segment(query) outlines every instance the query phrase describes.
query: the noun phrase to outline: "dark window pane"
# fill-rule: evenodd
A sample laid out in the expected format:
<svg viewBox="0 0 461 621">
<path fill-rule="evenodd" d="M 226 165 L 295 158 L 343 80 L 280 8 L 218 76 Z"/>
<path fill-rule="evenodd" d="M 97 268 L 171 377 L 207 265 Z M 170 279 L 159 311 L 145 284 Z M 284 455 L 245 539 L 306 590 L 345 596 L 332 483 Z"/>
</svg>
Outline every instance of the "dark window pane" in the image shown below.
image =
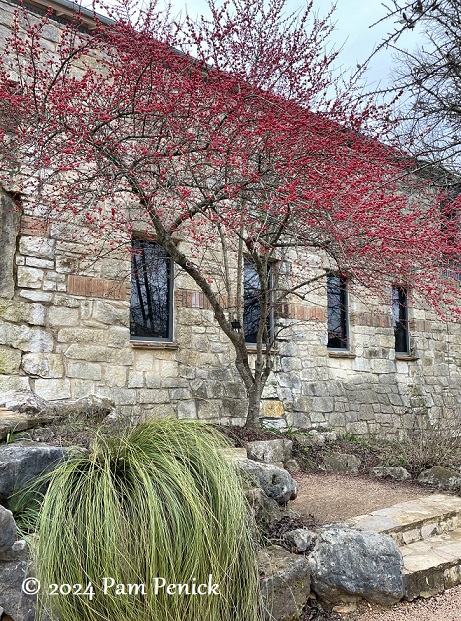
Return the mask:
<svg viewBox="0 0 461 621">
<path fill-rule="evenodd" d="M 246 259 L 244 262 L 244 299 L 243 322 L 244 337 L 247 343 L 256 343 L 259 324 L 261 313 L 261 290 L 260 281 L 255 265 Z M 271 314 L 269 313 L 267 320 L 267 329 L 270 336 L 271 333 Z"/>
<path fill-rule="evenodd" d="M 408 319 L 407 292 L 406 287 L 397 286 L 392 287 L 392 309 L 393 325 L 395 340 L 395 351 L 398 353 L 409 353 L 409 342 Z"/>
<path fill-rule="evenodd" d="M 172 311 L 171 307 L 172 291 L 172 266 L 170 258 L 163 248 L 154 242 L 141 239 L 133 239 L 133 251 L 131 275 L 131 290 L 130 331 L 132 337 L 137 337 L 161 339 L 171 339 Z"/>
<path fill-rule="evenodd" d="M 347 319 L 347 299 L 346 282 L 343 277 L 334 275 L 327 275 L 327 293 L 328 315 L 328 340 L 327 347 L 335 349 L 348 349 Z"/>
</svg>

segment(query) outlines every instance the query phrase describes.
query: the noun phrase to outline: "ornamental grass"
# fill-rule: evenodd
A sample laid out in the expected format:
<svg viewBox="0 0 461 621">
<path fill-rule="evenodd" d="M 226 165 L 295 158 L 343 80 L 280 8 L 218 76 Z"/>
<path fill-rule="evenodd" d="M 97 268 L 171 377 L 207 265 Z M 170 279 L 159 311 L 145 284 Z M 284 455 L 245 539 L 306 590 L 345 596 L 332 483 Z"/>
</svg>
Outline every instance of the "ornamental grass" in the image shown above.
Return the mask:
<svg viewBox="0 0 461 621">
<path fill-rule="evenodd" d="M 67 461 L 54 471 L 41 510 L 39 527 L 38 576 L 42 585 L 43 604 L 55 621 L 257 621 L 261 614 L 253 527 L 236 470 L 224 456 L 221 449 L 227 446 L 221 435 L 205 424 L 196 421 L 150 420 L 119 437 L 111 438 L 98 433 L 91 454 Z M 211 588 L 215 591 L 199 595 L 196 588 L 200 583 L 202 592 Z"/>
</svg>

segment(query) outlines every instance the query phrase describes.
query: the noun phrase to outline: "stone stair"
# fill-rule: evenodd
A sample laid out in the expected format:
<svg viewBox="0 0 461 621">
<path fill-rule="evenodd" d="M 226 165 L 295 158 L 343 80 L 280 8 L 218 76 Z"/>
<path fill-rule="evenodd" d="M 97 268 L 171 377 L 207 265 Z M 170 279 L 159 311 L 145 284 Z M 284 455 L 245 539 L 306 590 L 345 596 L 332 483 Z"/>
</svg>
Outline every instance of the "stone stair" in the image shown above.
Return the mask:
<svg viewBox="0 0 461 621">
<path fill-rule="evenodd" d="M 405 599 L 411 600 L 417 597 L 429 597 L 461 583 L 461 497 L 441 494 L 435 494 L 399 504 L 348 520 L 348 524 L 367 530 L 391 536 L 400 548 L 404 563 L 403 578 Z"/>
</svg>

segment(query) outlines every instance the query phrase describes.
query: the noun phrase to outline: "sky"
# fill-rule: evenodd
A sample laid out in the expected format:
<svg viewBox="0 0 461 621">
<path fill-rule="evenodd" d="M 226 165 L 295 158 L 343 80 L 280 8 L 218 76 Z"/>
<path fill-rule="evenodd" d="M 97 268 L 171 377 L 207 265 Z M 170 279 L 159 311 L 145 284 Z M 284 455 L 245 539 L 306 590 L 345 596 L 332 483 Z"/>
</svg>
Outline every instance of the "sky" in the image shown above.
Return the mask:
<svg viewBox="0 0 461 621">
<path fill-rule="evenodd" d="M 336 0 L 337 7 L 332 20 L 336 25 L 330 41 L 335 49 L 343 48 L 337 63 L 344 69 L 356 70 L 358 64 L 362 65 L 367 59 L 375 48 L 397 24 L 397 20 L 390 19 L 371 28 L 369 27 L 387 14 L 387 10 L 379 0 Z M 367 83 L 375 89 L 385 86 L 390 83 L 390 76 L 393 64 L 393 54 L 391 50 L 382 49 L 373 59 L 366 76 Z M 207 5 L 205 0 L 171 0 L 173 13 L 186 10 L 189 14 L 194 16 L 199 15 L 206 11 Z M 407 31 L 399 42 L 405 47 L 414 48 L 418 40 L 418 30 Z M 314 9 L 322 17 L 328 13 L 332 3 L 319 0 L 314 0 Z M 300 0 L 287 0 L 287 11 L 294 11 L 306 5 Z"/>
<path fill-rule="evenodd" d="M 356 71 L 358 65 L 363 65 L 377 46 L 398 26 L 398 17 L 391 18 L 377 24 L 388 12 L 384 4 L 378 0 L 336 0 L 336 9 L 332 18 L 335 28 L 331 36 L 330 44 L 335 50 L 342 49 L 336 64 L 338 69 Z M 382 48 L 371 60 L 365 78 L 370 91 L 384 88 L 392 83 L 392 69 L 395 64 L 395 52 Z M 170 0 L 172 8 L 171 15 L 175 16 L 180 13 L 184 16 L 186 12 L 194 18 L 207 13 L 207 0 Z M 413 50 L 421 41 L 421 33 L 416 29 L 406 31 L 399 41 L 400 46 Z M 329 11 L 333 3 L 329 0 L 314 0 L 314 12 L 323 18 Z M 286 0 L 286 12 L 293 12 L 303 8 L 309 0 Z M 73 0 L 78 4 L 91 8 L 93 0 Z M 158 7 L 162 8 L 168 0 L 158 0 Z M 140 6 L 150 0 L 135 0 Z M 387 7 L 393 3 L 389 0 Z M 112 0 L 106 0 L 110 5 Z"/>
</svg>

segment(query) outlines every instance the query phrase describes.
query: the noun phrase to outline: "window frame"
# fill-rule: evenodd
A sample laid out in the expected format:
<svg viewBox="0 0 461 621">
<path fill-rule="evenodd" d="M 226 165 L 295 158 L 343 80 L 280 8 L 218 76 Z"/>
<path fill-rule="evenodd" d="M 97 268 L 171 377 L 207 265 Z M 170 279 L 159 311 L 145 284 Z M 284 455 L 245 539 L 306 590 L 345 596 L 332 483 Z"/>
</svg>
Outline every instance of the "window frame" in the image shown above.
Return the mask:
<svg viewBox="0 0 461 621">
<path fill-rule="evenodd" d="M 408 310 L 408 287 L 400 284 L 392 284 L 392 325 L 394 333 L 394 346 L 395 354 L 398 355 L 407 356 L 411 354 L 410 345 L 409 317 Z M 398 349 L 398 340 L 404 341 L 405 349 Z M 397 333 L 400 325 L 401 332 L 399 337 Z M 396 312 L 397 306 L 398 304 L 398 319 L 396 318 L 397 314 Z"/>
<path fill-rule="evenodd" d="M 150 342 L 169 343 L 173 342 L 174 330 L 174 262 L 158 242 L 141 234 L 133 234 L 131 242 L 133 254 L 131 260 L 130 278 L 131 282 L 130 305 L 130 342 Z M 137 243 L 143 243 L 158 247 L 164 254 L 163 260 L 166 266 L 166 305 L 167 323 L 166 336 L 139 336 L 133 333 L 132 326 L 132 319 L 131 317 L 133 305 L 133 276 L 135 251 Z M 139 300 L 139 291 L 136 292 Z"/>
<path fill-rule="evenodd" d="M 350 352 L 349 306 L 348 283 L 347 276 L 332 272 L 327 274 L 327 283 L 326 287 L 327 293 L 327 347 L 328 351 L 346 352 Z M 332 294 L 329 282 L 332 278 L 339 279 L 339 307 L 341 336 L 332 338 L 330 336 L 330 322 L 331 312 L 330 297 Z M 344 345 L 332 344 L 333 340 L 343 341 Z"/>
<path fill-rule="evenodd" d="M 245 335 L 245 271 L 246 265 L 252 265 L 255 274 L 258 278 L 259 283 L 260 281 L 256 268 L 250 257 L 245 256 L 243 263 L 243 292 L 242 327 L 245 343 L 248 346 L 253 347 L 257 345 L 257 340 L 248 340 Z M 270 307 L 267 319 L 269 342 L 272 345 L 274 341 L 274 310 L 271 298 L 269 302 Z M 274 272 L 275 261 L 268 262 L 268 275 L 269 297 L 272 298 L 273 279 L 275 275 Z M 258 321 L 257 325 L 259 329 L 259 322 L 261 311 L 259 307 Z M 262 344 L 266 345 L 265 340 Z"/>
</svg>

